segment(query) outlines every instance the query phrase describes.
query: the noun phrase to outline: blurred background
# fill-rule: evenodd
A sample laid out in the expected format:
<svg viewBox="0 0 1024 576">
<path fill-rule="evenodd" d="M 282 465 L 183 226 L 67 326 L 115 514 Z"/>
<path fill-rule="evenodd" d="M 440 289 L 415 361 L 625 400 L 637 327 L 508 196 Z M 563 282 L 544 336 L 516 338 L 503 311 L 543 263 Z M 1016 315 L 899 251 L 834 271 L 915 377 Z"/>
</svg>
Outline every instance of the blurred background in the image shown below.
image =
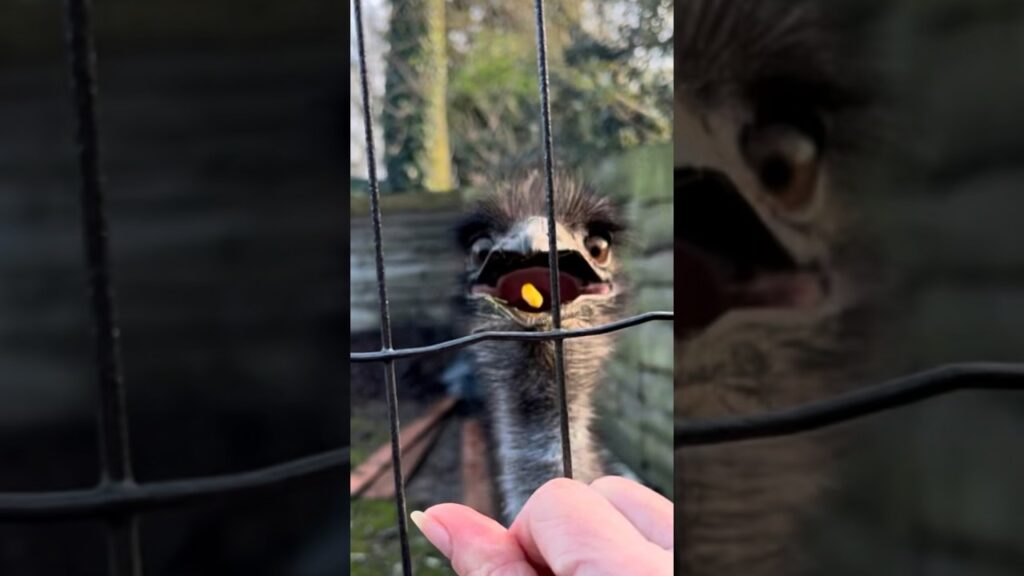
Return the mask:
<svg viewBox="0 0 1024 576">
<path fill-rule="evenodd" d="M 367 44 L 382 195 L 384 249 L 396 348 L 425 345 L 464 334 L 457 303 L 464 260 L 455 243 L 453 227 L 470 201 L 491 186 L 496 176 L 517 167 L 541 167 L 539 105 L 533 4 L 494 0 L 375 0 L 366 3 Z M 632 285 L 632 312 L 672 308 L 672 157 L 671 132 L 673 8 L 672 0 L 549 0 L 546 6 L 554 148 L 558 160 L 625 205 L 635 244 L 624 260 Z M 646 483 L 672 496 L 671 325 L 651 323 L 622 333 L 606 386 L 599 393 L 601 438 L 614 457 Z M 388 451 L 383 369 L 379 364 L 352 365 L 352 453 L 353 457 L 352 574 L 393 574 L 398 566 L 398 538 L 389 474 L 376 471 L 378 480 L 363 484 L 359 466 Z M 366 185 L 366 159 L 357 63 L 352 59 L 350 333 L 354 352 L 380 348 L 376 281 Z M 475 465 L 466 456 L 465 410 L 460 404 L 415 440 L 405 458 L 410 511 L 445 501 L 461 502 L 477 488 L 463 476 Z M 399 410 L 404 429 L 414 428 L 466 385 L 465 358 L 456 353 L 398 362 Z M 447 562 L 411 527 L 413 557 L 418 574 L 448 574 Z"/>
<path fill-rule="evenodd" d="M 716 215 L 743 216 L 752 197 L 765 209 L 756 221 L 801 223 L 784 229 L 792 246 L 807 238 L 823 239 L 829 258 L 822 266 L 843 270 L 852 305 L 838 314 L 819 308 L 809 315 L 785 302 L 764 314 L 737 312 L 731 321 L 708 325 L 691 324 L 675 364 L 680 383 L 675 405 L 683 418 L 735 415 L 781 408 L 954 362 L 1024 362 L 1024 239 L 1019 222 L 1024 205 L 1024 4 L 1010 0 L 733 0 L 682 0 L 683 14 L 704 16 L 681 22 L 686 36 L 677 40 L 680 105 L 680 169 L 676 206 L 717 209 Z M 677 550 L 688 574 L 1006 576 L 1024 573 L 1024 392 L 962 391 L 810 434 L 681 449 L 677 467 L 677 519 Z M 706 225 L 707 216 L 677 220 L 682 258 L 675 291 L 696 310 L 718 282 L 743 289 L 742 279 L 712 269 L 696 256 L 687 270 L 687 242 L 698 257 L 748 268 L 756 273 L 771 269 L 742 249 L 757 250 L 741 218 Z M 753 147 L 764 127 L 785 129 L 811 145 L 799 162 L 781 153 L 768 157 L 788 171 L 778 180 Z M 845 227 L 815 237 L 829 210 L 808 208 L 810 194 L 826 188 L 837 197 Z M 799 167 L 828 169 L 828 179 L 795 204 L 786 205 L 784 194 L 816 180 L 793 177 Z M 718 148 L 736 155 L 726 161 L 700 148 L 715 129 Z M 695 168 L 711 167 L 720 178 L 701 179 Z M 712 16 L 696 9 L 726 8 Z"/>
<path fill-rule="evenodd" d="M 873 73 L 877 118 L 869 127 L 873 140 L 851 196 L 884 266 L 877 271 L 884 311 L 874 351 L 877 377 L 893 376 L 946 363 L 979 360 L 1020 362 L 1024 357 L 1024 246 L 1019 220 L 1024 204 L 1024 4 L 1011 1 L 834 0 L 822 2 L 838 22 L 844 45 Z M 1024 434 L 1024 394 L 961 392 L 851 425 L 858 439 L 845 454 L 840 487 L 819 519 L 808 528 L 808 544 L 818 560 L 813 574 L 946 575 L 996 576 L 1024 573 L 1024 460 L 1020 457 Z"/>
<path fill-rule="evenodd" d="M 137 480 L 144 482 L 242 471 L 348 444 L 345 342 L 344 261 L 347 243 L 341 155 L 344 151 L 340 68 L 345 38 L 341 3 L 325 1 L 160 0 L 145 2 L 96 1 L 100 122 L 109 204 L 114 282 L 121 320 L 124 367 Z M 88 488 L 98 477 L 95 423 L 96 395 L 79 213 L 77 168 L 59 1 L 9 0 L 0 6 L 0 492 Z M 344 573 L 348 562 L 348 524 L 343 475 L 339 472 L 261 498 L 232 500 L 145 515 L 140 523 L 146 574 L 218 574 L 315 575 Z M 77 522 L 50 524 L 0 523 L 0 573 L 7 575 L 104 575 L 105 547 L 102 523 Z"/>
</svg>

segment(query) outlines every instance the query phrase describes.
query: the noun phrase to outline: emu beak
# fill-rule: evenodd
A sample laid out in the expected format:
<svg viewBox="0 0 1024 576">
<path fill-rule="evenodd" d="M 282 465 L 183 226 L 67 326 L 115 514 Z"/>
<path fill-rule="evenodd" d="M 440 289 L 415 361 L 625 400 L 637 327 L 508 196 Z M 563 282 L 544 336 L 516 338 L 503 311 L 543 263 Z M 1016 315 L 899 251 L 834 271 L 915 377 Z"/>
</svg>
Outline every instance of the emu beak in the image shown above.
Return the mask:
<svg viewBox="0 0 1024 576">
<path fill-rule="evenodd" d="M 526 219 L 517 225 L 497 243 L 472 282 L 471 293 L 491 297 L 506 305 L 526 312 L 541 313 L 549 311 L 552 292 L 550 283 L 548 218 L 536 216 Z M 559 223 L 555 225 L 558 253 L 560 302 L 565 305 L 584 295 L 609 295 L 613 292 L 608 273 L 595 267 L 587 257 L 582 241 Z"/>
<path fill-rule="evenodd" d="M 675 293 L 677 309 L 680 313 L 679 325 L 684 334 L 698 332 L 732 310 L 760 308 L 789 309 L 812 309 L 820 306 L 829 293 L 829 277 L 819 264 L 800 262 L 767 224 L 760 213 L 741 195 L 732 181 L 725 173 L 712 169 L 676 169 L 676 266 L 682 280 Z"/>
<path fill-rule="evenodd" d="M 533 216 L 520 223 L 514 228 L 495 246 L 494 251 L 503 253 L 529 256 L 539 253 L 549 253 L 548 221 L 547 217 Z M 560 252 L 567 250 L 583 250 L 578 240 L 560 223 L 555 224 L 557 246 Z"/>
</svg>

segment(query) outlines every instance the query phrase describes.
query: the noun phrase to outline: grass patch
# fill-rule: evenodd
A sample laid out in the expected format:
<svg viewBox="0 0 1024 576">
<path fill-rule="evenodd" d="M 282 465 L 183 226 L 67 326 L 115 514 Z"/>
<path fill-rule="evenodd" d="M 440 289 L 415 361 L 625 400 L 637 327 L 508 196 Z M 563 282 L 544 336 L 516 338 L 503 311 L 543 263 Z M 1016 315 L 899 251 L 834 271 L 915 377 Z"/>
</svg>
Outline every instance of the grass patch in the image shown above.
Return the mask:
<svg viewBox="0 0 1024 576">
<path fill-rule="evenodd" d="M 354 468 L 363 462 L 377 448 L 388 443 L 390 438 L 386 419 L 383 423 L 379 418 L 368 416 L 360 416 L 353 414 L 350 419 L 350 436 L 351 440 L 350 455 L 351 466 Z"/>
<path fill-rule="evenodd" d="M 397 526 L 395 504 L 393 500 L 366 500 L 358 499 L 351 502 L 351 554 L 350 567 L 352 576 L 386 576 L 401 573 L 401 560 L 399 535 Z M 452 574 L 447 560 L 427 541 L 413 524 L 409 521 L 410 548 L 414 571 L 419 576 L 439 576 Z"/>
</svg>

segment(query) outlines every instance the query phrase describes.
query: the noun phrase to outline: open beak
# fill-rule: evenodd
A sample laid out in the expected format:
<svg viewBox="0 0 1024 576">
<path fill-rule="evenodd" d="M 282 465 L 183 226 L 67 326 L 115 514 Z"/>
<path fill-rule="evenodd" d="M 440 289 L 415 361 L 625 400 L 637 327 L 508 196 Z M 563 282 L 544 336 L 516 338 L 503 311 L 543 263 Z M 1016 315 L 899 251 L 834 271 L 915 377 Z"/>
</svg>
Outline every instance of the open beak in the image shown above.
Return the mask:
<svg viewBox="0 0 1024 576">
<path fill-rule="evenodd" d="M 494 247 L 471 283 L 471 294 L 489 296 L 503 304 L 524 312 L 543 313 L 550 310 L 552 294 L 550 278 L 547 218 L 533 217 L 518 225 Z M 591 264 L 580 241 L 561 225 L 556 225 L 556 237 L 558 249 L 559 285 L 560 302 L 564 306 L 585 295 L 609 295 L 612 291 L 611 282 L 602 271 Z"/>
<path fill-rule="evenodd" d="M 683 168 L 676 171 L 676 272 L 678 280 L 676 295 L 677 325 L 684 335 L 702 330 L 733 309 L 765 308 L 805 309 L 819 305 L 828 293 L 827 276 L 815 265 L 800 265 L 723 172 L 711 169 Z"/>
</svg>

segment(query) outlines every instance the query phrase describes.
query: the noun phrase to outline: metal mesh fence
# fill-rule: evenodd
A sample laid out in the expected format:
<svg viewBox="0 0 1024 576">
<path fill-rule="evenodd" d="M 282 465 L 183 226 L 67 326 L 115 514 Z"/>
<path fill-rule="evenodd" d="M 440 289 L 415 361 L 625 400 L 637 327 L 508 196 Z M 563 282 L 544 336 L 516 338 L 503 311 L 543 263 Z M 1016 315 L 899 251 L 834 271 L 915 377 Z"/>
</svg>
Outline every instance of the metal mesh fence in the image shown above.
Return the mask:
<svg viewBox="0 0 1024 576">
<path fill-rule="evenodd" d="M 142 574 L 142 559 L 139 541 L 139 518 L 142 513 L 171 506 L 180 506 L 254 493 L 344 468 L 350 463 L 348 447 L 329 451 L 262 469 L 233 474 L 139 484 L 134 481 L 125 394 L 119 351 L 116 303 L 113 297 L 99 140 L 95 52 L 91 22 L 92 9 L 89 0 L 65 0 L 64 23 L 75 119 L 83 240 L 95 345 L 96 382 L 99 390 L 98 437 L 101 475 L 96 487 L 81 490 L 38 492 L 0 493 L 0 521 L 56 521 L 74 518 L 91 518 L 105 520 L 108 545 L 108 573 L 119 576 Z"/>
<path fill-rule="evenodd" d="M 485 340 L 530 340 L 552 341 L 554 349 L 555 384 L 558 395 L 563 474 L 572 478 L 571 450 L 568 425 L 568 409 L 565 390 L 564 339 L 602 334 L 656 320 L 673 321 L 672 312 L 650 312 L 605 325 L 581 330 L 562 330 L 558 259 L 555 228 L 553 157 L 544 4 L 542 0 L 534 2 L 543 153 L 546 199 L 552 330 L 541 332 L 479 332 L 465 337 L 415 349 L 392 350 L 390 318 L 387 295 L 386 271 L 383 262 L 382 227 L 371 110 L 369 96 L 367 63 L 361 0 L 353 0 L 367 153 L 368 174 L 380 315 L 382 350 L 375 352 L 351 353 L 352 362 L 384 362 L 385 378 L 399 533 L 404 575 L 412 574 L 407 528 L 404 486 L 401 469 L 401 447 L 399 443 L 396 382 L 394 363 L 397 359 L 419 356 L 472 345 Z"/>
<path fill-rule="evenodd" d="M 250 494 L 349 466 L 349 448 L 341 448 L 257 470 L 234 474 L 139 484 L 133 478 L 126 400 L 121 374 L 116 308 L 112 292 L 96 109 L 95 54 L 90 23 L 90 0 L 65 0 L 65 26 L 75 114 L 85 255 L 95 339 L 96 380 L 100 393 L 98 436 L 102 472 L 96 487 L 80 490 L 25 493 L 0 493 L 0 521 L 57 521 L 70 518 L 98 518 L 106 521 L 110 575 L 142 575 L 138 519 L 141 514 L 156 509 Z M 383 362 L 384 368 L 403 574 L 412 575 L 401 464 L 395 361 L 465 347 L 486 340 L 553 341 L 560 398 L 564 475 L 572 476 L 564 385 L 563 340 L 603 334 L 654 321 L 673 321 L 673 312 L 649 312 L 597 327 L 574 330 L 561 330 L 558 265 L 554 231 L 553 142 L 551 131 L 543 0 L 534 0 L 549 233 L 552 330 L 544 332 L 482 332 L 428 346 L 395 350 L 392 346 L 386 275 L 383 259 L 382 226 L 368 84 L 361 0 L 353 0 L 359 57 L 380 314 L 382 347 L 379 351 L 350 353 L 350 362 Z M 1024 390 L 1024 365 L 981 363 L 944 367 L 873 386 L 810 405 L 747 417 L 703 422 L 676 423 L 675 446 L 710 444 L 791 434 L 812 430 L 963 389 Z"/>
<path fill-rule="evenodd" d="M 361 0 L 353 0 L 355 9 L 369 173 L 369 181 L 381 316 L 382 351 L 350 354 L 351 362 L 385 362 L 393 456 L 403 564 L 406 576 L 411 573 L 400 462 L 393 361 L 468 346 L 484 340 L 551 340 L 554 344 L 557 387 L 560 401 L 563 466 L 565 476 L 572 477 L 562 348 L 564 339 L 611 332 L 649 321 L 673 319 L 673 312 L 651 312 L 595 328 L 565 331 L 560 329 L 560 311 L 557 252 L 555 241 L 554 196 L 552 169 L 552 143 L 543 0 L 534 0 L 544 159 L 546 181 L 553 331 L 544 332 L 483 332 L 425 347 L 396 350 L 391 349 L 385 272 L 381 242 L 381 220 L 368 89 Z M 809 405 L 746 417 L 676 424 L 674 438 L 677 449 L 689 445 L 720 443 L 800 433 L 858 418 L 960 389 L 1024 390 L 1024 365 L 976 363 L 944 367 L 897 379 Z"/>
</svg>

